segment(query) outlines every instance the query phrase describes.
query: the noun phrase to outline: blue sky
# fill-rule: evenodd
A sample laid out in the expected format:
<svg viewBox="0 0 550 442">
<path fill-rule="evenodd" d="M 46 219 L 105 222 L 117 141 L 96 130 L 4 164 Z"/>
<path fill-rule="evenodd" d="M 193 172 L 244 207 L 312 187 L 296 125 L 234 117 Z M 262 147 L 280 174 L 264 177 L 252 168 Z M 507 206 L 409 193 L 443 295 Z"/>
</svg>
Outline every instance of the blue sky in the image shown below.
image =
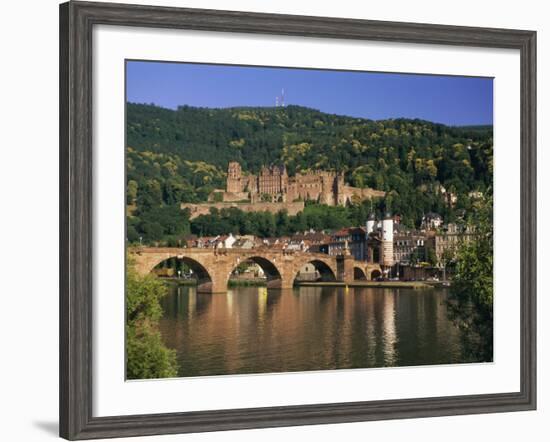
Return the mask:
<svg viewBox="0 0 550 442">
<path fill-rule="evenodd" d="M 450 125 L 493 124 L 493 80 L 489 78 L 340 71 L 218 65 L 132 61 L 127 61 L 127 98 L 129 102 L 154 104 L 173 109 L 180 105 L 218 108 L 240 106 L 275 106 L 275 98 L 284 89 L 286 103 L 314 108 L 328 113 L 373 119 L 400 118 L 418 118 Z"/>
</svg>

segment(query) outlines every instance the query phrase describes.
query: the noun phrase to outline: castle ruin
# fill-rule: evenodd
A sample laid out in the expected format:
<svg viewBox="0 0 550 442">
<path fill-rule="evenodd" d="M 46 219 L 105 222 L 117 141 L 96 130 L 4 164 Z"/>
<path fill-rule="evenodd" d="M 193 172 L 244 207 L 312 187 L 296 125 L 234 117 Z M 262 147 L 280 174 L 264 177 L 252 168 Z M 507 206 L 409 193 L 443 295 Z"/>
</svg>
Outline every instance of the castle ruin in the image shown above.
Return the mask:
<svg viewBox="0 0 550 442">
<path fill-rule="evenodd" d="M 331 206 L 342 205 L 375 197 L 383 197 L 386 193 L 369 188 L 357 188 L 345 184 L 343 173 L 338 173 L 326 171 L 315 171 L 304 173 L 297 173 L 294 177 L 289 177 L 285 166 L 279 166 L 263 167 L 258 175 L 251 174 L 247 175 L 243 174 L 240 164 L 236 162 L 230 162 L 228 166 L 226 191 L 221 193 L 221 201 L 241 201 L 248 200 L 253 203 L 260 201 L 282 202 L 313 201 Z"/>
<path fill-rule="evenodd" d="M 298 173 L 290 178 L 284 165 L 263 166 L 258 175 L 243 173 L 241 165 L 234 161 L 229 163 L 227 173 L 226 190 L 218 189 L 209 194 L 208 203 L 198 204 L 181 203 L 181 209 L 189 209 L 191 218 L 209 213 L 210 208 L 220 209 L 234 207 L 247 212 L 254 211 L 267 211 L 275 213 L 285 209 L 289 215 L 294 215 L 303 210 L 305 201 L 312 201 L 331 206 L 336 206 L 384 196 L 385 192 L 369 188 L 359 188 L 350 186 L 345 183 L 343 173 L 324 171 L 313 171 L 305 173 Z"/>
</svg>

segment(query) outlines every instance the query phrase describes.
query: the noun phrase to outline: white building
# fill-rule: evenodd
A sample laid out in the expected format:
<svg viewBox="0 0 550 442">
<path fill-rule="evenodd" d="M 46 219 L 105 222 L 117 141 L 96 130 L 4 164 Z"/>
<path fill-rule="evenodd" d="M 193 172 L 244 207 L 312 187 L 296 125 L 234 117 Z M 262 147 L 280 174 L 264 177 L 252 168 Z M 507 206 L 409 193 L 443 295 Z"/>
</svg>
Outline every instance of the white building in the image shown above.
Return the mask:
<svg viewBox="0 0 550 442">
<path fill-rule="evenodd" d="M 443 223 L 443 219 L 441 215 L 438 214 L 433 212 L 429 212 L 423 216 L 422 221 L 421 228 L 425 230 L 430 230 L 437 229 L 441 227 Z"/>
<path fill-rule="evenodd" d="M 230 233 L 223 241 L 225 249 L 226 248 L 232 248 L 235 242 L 236 242 L 236 238 Z"/>
</svg>

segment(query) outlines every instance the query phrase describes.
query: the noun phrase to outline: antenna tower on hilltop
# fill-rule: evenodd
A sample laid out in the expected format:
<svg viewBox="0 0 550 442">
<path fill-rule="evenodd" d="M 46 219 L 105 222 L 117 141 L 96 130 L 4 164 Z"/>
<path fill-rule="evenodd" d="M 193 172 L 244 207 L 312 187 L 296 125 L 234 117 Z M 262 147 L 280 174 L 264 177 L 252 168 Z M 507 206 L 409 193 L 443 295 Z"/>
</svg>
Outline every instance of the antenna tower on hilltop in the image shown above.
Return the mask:
<svg viewBox="0 0 550 442">
<path fill-rule="evenodd" d="M 275 107 L 285 107 L 285 101 L 284 92 L 284 88 L 282 88 L 281 91 L 281 95 L 275 97 Z"/>
</svg>

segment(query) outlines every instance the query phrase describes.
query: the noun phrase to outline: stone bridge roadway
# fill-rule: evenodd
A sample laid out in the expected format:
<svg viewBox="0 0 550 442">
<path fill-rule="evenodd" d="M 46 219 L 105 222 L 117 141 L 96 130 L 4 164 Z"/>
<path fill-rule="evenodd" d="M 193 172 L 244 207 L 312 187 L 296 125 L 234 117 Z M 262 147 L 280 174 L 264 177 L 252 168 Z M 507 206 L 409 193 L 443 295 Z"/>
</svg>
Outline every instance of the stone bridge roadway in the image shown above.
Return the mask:
<svg viewBox="0 0 550 442">
<path fill-rule="evenodd" d="M 319 272 L 323 280 L 350 282 L 361 279 L 368 280 L 379 274 L 381 270 L 379 265 L 355 260 L 352 256 L 348 255 L 331 256 L 326 254 L 292 251 L 264 248 L 245 249 L 231 248 L 227 249 L 199 248 L 162 248 L 140 247 L 130 249 L 129 254 L 134 257 L 136 270 L 139 274 L 146 274 L 150 272 L 159 264 L 167 259 L 174 258 L 180 259 L 192 269 L 198 280 L 198 291 L 213 293 L 226 291 L 229 278 L 233 270 L 241 263 L 245 261 L 252 261 L 258 264 L 263 270 L 267 278 L 267 284 L 269 288 L 292 288 L 295 279 L 301 267 L 310 262 Z"/>
</svg>

